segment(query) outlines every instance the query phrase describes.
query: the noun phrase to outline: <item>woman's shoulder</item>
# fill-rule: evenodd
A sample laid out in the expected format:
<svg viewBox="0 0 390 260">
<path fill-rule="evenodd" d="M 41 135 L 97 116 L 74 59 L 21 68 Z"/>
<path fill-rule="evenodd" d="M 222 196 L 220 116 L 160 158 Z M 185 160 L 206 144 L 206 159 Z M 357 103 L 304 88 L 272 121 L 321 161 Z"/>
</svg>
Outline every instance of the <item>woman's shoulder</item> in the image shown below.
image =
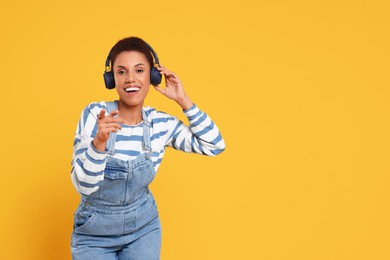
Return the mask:
<svg viewBox="0 0 390 260">
<path fill-rule="evenodd" d="M 89 103 L 86 107 L 88 109 L 101 108 L 99 109 L 105 108 L 107 107 L 107 103 L 109 102 L 106 101 L 101 101 L 97 102 L 93 102 Z"/>
<path fill-rule="evenodd" d="M 87 105 L 84 109 L 84 113 L 88 113 L 93 115 L 96 116 L 100 113 L 101 109 L 107 109 L 107 103 L 109 102 L 104 101 L 101 101 L 97 102 L 92 102 Z"/>
<path fill-rule="evenodd" d="M 157 110 L 156 108 L 148 106 L 145 106 L 144 109 L 146 115 L 149 121 L 154 122 L 166 121 L 175 119 L 175 117 L 163 111 Z"/>
</svg>

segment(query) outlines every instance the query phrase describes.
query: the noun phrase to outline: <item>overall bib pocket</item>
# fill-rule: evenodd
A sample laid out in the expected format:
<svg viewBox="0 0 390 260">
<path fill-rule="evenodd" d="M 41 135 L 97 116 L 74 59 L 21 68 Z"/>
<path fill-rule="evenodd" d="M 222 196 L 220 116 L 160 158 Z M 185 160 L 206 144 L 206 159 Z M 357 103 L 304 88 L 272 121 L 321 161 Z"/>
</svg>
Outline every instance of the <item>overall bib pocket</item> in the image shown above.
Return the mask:
<svg viewBox="0 0 390 260">
<path fill-rule="evenodd" d="M 97 193 L 100 198 L 106 201 L 116 204 L 123 204 L 125 201 L 127 189 L 131 188 L 128 187 L 132 176 L 132 174 L 125 169 L 120 167 L 107 164 L 106 168 L 104 172 L 104 180 L 99 184 L 99 188 Z"/>
</svg>

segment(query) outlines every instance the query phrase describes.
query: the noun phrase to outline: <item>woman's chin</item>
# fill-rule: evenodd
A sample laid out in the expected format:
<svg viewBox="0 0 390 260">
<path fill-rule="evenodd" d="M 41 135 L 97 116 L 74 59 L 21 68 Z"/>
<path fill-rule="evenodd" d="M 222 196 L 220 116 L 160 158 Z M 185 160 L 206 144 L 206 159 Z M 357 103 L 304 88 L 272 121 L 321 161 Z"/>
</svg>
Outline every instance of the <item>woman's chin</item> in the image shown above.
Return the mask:
<svg viewBox="0 0 390 260">
<path fill-rule="evenodd" d="M 120 103 L 121 103 L 127 107 L 131 108 L 142 107 L 144 102 L 144 99 L 140 100 L 140 99 L 129 98 L 125 97 L 126 98 L 120 97 Z"/>
</svg>

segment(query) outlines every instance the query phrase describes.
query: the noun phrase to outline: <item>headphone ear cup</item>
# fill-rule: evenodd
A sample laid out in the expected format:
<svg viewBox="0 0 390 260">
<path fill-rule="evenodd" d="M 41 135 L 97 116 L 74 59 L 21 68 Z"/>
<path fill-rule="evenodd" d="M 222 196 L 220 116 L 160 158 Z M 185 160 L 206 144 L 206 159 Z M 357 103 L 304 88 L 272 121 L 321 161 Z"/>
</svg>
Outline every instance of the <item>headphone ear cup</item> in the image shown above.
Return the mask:
<svg viewBox="0 0 390 260">
<path fill-rule="evenodd" d="M 162 76 L 159 72 L 156 67 L 152 67 L 150 75 L 150 81 L 153 86 L 156 86 L 160 84 L 162 80 Z"/>
<path fill-rule="evenodd" d="M 103 75 L 106 88 L 109 89 L 114 89 L 115 87 L 115 82 L 114 77 L 112 71 L 108 71 L 110 72 L 105 72 Z"/>
</svg>

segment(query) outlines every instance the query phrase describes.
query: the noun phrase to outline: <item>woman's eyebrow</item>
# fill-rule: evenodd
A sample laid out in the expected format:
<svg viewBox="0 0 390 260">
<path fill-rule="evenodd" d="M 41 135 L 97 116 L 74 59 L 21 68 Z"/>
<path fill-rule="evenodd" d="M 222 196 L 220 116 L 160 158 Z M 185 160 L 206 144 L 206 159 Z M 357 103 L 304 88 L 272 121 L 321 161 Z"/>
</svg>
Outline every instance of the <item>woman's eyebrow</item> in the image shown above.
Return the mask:
<svg viewBox="0 0 390 260">
<path fill-rule="evenodd" d="M 126 67 L 122 65 L 117 65 L 116 68 L 126 69 Z M 133 66 L 135 67 L 145 65 L 143 63 L 139 63 L 135 65 Z"/>
</svg>

